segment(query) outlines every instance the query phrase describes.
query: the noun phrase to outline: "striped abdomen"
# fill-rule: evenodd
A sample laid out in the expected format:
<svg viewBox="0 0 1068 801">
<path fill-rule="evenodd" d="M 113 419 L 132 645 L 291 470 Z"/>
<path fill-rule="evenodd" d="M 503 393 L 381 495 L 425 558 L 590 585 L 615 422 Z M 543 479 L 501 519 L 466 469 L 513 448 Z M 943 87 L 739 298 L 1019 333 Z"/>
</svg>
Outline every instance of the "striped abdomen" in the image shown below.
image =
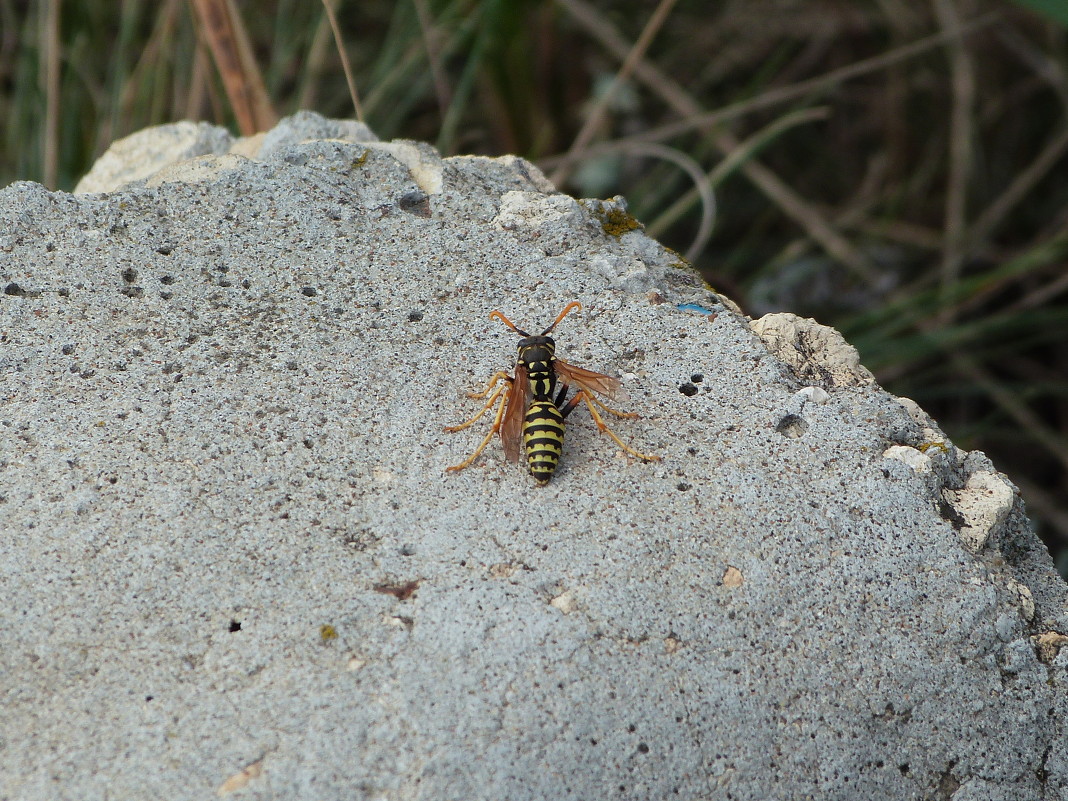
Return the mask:
<svg viewBox="0 0 1068 801">
<path fill-rule="evenodd" d="M 556 405 L 550 400 L 534 400 L 529 405 L 523 427 L 523 440 L 530 473 L 540 485 L 547 483 L 551 477 L 559 461 L 562 452 L 564 429 L 564 419 Z"/>
</svg>

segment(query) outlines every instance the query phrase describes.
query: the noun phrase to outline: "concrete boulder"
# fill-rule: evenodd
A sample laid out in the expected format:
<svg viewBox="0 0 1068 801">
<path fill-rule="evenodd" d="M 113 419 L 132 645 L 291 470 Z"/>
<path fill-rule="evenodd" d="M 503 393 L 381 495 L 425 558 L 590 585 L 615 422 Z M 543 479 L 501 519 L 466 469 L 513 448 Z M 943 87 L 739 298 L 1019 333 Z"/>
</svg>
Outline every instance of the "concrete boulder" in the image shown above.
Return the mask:
<svg viewBox="0 0 1068 801">
<path fill-rule="evenodd" d="M 119 166 L 107 194 L 67 195 L 24 182 L 0 190 L 0 799 L 241 798 L 332 799 L 1068 799 L 1066 587 L 1029 527 L 1016 489 L 981 453 L 960 451 L 917 405 L 881 390 L 837 332 L 786 314 L 751 323 L 628 217 L 623 200 L 576 200 L 556 192 L 536 168 L 518 158 L 442 157 L 421 142 L 377 142 L 369 131 L 307 114 L 285 121 L 256 147 L 186 130 L 209 151 L 190 160 Z M 463 395 L 514 364 L 517 336 L 487 315 L 496 308 L 526 330 L 539 331 L 572 299 L 584 304 L 554 331 L 561 359 L 622 378 L 627 397 L 614 403 L 640 418 L 607 420 L 622 440 L 661 461 L 630 459 L 577 408 L 556 477 L 542 488 L 494 442 L 471 468 L 445 473 L 474 449 L 492 420 L 446 435 L 481 407 Z"/>
</svg>

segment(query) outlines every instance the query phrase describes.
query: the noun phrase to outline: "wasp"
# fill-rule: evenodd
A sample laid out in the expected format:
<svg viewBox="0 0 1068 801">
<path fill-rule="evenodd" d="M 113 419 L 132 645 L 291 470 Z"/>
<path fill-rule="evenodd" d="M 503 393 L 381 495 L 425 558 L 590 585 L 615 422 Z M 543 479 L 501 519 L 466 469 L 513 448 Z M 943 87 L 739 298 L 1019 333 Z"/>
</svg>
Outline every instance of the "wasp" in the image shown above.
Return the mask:
<svg viewBox="0 0 1068 801">
<path fill-rule="evenodd" d="M 596 397 L 597 392 L 611 399 L 620 395 L 621 385 L 618 379 L 569 364 L 555 356 L 555 341 L 550 335 L 558 324 L 573 310 L 582 310 L 578 301 L 567 305 L 548 328 L 538 335 L 532 335 L 518 328 L 499 311 L 490 313 L 490 320 L 499 320 L 521 337 L 518 343 L 514 376 L 500 370 L 492 376 L 487 387 L 481 392 L 466 393 L 472 399 L 488 399 L 480 411 L 464 423 L 443 429 L 450 434 L 472 426 L 497 404 L 492 428 L 471 456 L 459 464 L 448 467 L 447 471 L 459 471 L 469 466 L 480 456 L 496 433 L 500 435 L 506 458 L 513 462 L 519 460 L 521 450 L 525 453 L 529 472 L 540 485 L 547 484 L 559 463 L 563 447 L 564 421 L 580 403 L 584 402 L 599 430 L 607 435 L 628 454 L 645 461 L 657 461 L 659 457 L 641 453 L 626 445 L 605 423 L 598 409 L 623 419 L 634 419 L 639 415 L 610 408 Z M 569 401 L 565 399 L 572 384 L 578 389 Z"/>
</svg>

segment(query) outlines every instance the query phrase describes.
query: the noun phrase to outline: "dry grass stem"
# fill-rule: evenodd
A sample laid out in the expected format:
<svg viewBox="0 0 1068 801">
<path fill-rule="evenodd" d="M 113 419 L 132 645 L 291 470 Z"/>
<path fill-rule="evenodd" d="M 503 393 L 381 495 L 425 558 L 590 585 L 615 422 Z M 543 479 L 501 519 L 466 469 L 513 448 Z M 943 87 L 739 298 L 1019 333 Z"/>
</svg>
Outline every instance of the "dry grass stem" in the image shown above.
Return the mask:
<svg viewBox="0 0 1068 801">
<path fill-rule="evenodd" d="M 334 0 L 322 0 L 324 8 L 328 18 L 330 26 L 334 36 L 335 44 L 343 69 L 354 110 L 356 119 L 361 122 L 365 121 L 355 81 L 335 13 L 333 7 Z"/>
<path fill-rule="evenodd" d="M 754 160 L 741 162 L 742 173 L 790 218 L 803 227 L 810 237 L 827 252 L 869 283 L 875 283 L 876 273 L 873 265 L 827 222 L 815 207 L 791 189 L 770 170 Z M 700 106 L 670 78 L 662 73 L 656 66 L 640 60 L 635 66 L 635 75 L 666 101 L 684 107 L 674 109 L 681 113 L 700 114 Z M 617 58 L 625 58 L 635 51 L 615 28 L 601 18 L 596 18 L 596 25 L 588 31 Z M 712 134 L 712 144 L 728 157 L 742 146 L 735 136 L 723 129 Z"/>
<path fill-rule="evenodd" d="M 1068 263 L 1064 262 L 1052 265 L 1052 273 L 1058 276 L 1050 282 L 1029 292 L 1021 298 L 1005 307 L 1005 311 L 1009 313 L 1025 312 L 1039 308 L 1049 303 L 1060 295 L 1068 291 Z"/>
<path fill-rule="evenodd" d="M 969 177 L 972 172 L 973 150 L 973 129 L 972 118 L 975 101 L 975 80 L 974 69 L 961 35 L 961 25 L 954 0 L 934 0 L 934 7 L 941 26 L 950 37 L 946 43 L 952 75 L 952 103 L 949 148 L 949 173 L 946 192 L 945 227 L 941 273 L 941 283 L 944 291 L 950 291 L 959 281 L 965 253 L 963 249 L 966 224 L 966 205 Z M 948 324 L 952 319 L 952 304 L 947 304 L 941 317 L 943 324 Z"/>
<path fill-rule="evenodd" d="M 1068 469 L 1068 439 L 1061 433 L 1048 425 L 1014 392 L 1006 388 L 992 377 L 989 371 L 977 362 L 971 355 L 955 350 L 947 354 L 955 369 L 983 390 L 991 400 L 1023 429 L 1032 444 L 1045 450 L 1059 462 L 1064 469 Z"/>
<path fill-rule="evenodd" d="M 296 108 L 305 109 L 315 108 L 318 104 L 319 88 L 330 71 L 329 46 L 333 38 L 333 29 L 329 22 L 330 16 L 324 8 L 324 13 L 316 25 L 313 37 L 305 61 L 305 68 L 302 72 L 300 88 L 297 95 Z"/>
<path fill-rule="evenodd" d="M 1015 177 L 1009 187 L 996 198 L 977 219 L 968 233 L 968 245 L 973 248 L 978 247 L 1001 225 L 1010 212 L 1030 194 L 1038 183 L 1048 175 L 1050 171 L 1068 152 L 1068 118 L 1066 118 L 1064 126 L 1047 144 L 1035 159 Z"/>
<path fill-rule="evenodd" d="M 185 111 L 182 116 L 186 119 L 196 119 L 205 105 L 208 93 L 209 77 L 209 56 L 204 45 L 199 40 L 196 44 L 187 82 L 188 90 L 184 103 Z"/>
<path fill-rule="evenodd" d="M 679 150 L 655 143 L 633 143 L 625 148 L 625 152 L 650 156 L 674 163 L 686 172 L 694 183 L 692 194 L 701 201 L 701 215 L 697 233 L 684 255 L 688 261 L 692 261 L 703 251 L 711 237 L 715 221 L 716 203 L 712 184 L 700 165 L 693 159 Z"/>
<path fill-rule="evenodd" d="M 617 143 L 637 141 L 661 141 L 697 130 L 708 130 L 751 113 L 817 94 L 843 82 L 885 69 L 943 45 L 952 38 L 971 35 L 999 21 L 1001 14 L 989 13 L 961 25 L 958 33 L 942 32 L 901 47 L 882 55 L 859 61 L 817 77 L 786 86 L 767 90 L 752 98 L 729 104 L 715 111 L 705 111 L 685 92 L 652 65 L 638 64 L 634 74 L 645 84 L 657 89 L 659 96 L 685 118 L 680 121 L 650 128 L 642 133 L 616 139 Z M 556 0 L 557 4 L 573 14 L 574 18 L 605 47 L 618 56 L 617 46 L 628 47 L 622 36 L 581 0 Z M 581 151 L 547 157 L 539 162 L 548 168 L 599 155 L 612 145 L 593 145 Z"/>
<path fill-rule="evenodd" d="M 638 63 L 642 61 L 645 53 L 677 0 L 661 0 L 646 24 L 639 38 L 623 57 L 621 66 L 606 91 L 599 97 L 587 116 L 585 122 L 569 148 L 569 152 L 579 152 L 583 150 L 598 130 L 617 91 L 630 76 Z M 552 183 L 561 184 L 566 176 L 566 168 L 562 165 L 551 176 Z"/>
<path fill-rule="evenodd" d="M 434 26 L 425 0 L 413 0 L 433 82 L 440 115 L 444 119 L 452 101 L 452 93 L 443 63 L 439 39 L 441 34 Z"/>
<path fill-rule="evenodd" d="M 714 169 L 705 176 L 703 183 L 695 183 L 695 187 L 689 190 L 657 216 L 656 220 L 648 226 L 647 232 L 656 239 L 661 235 L 688 210 L 699 197 L 703 185 L 708 186 L 710 192 L 738 169 L 766 143 L 772 141 L 787 130 L 793 127 L 825 119 L 830 111 L 825 107 L 802 110 L 777 119 L 742 142 L 740 146 L 719 162 Z M 693 260 L 708 242 L 697 236 L 686 258 Z M 628 143 L 619 149 L 630 151 L 636 145 L 647 146 L 653 143 Z M 695 248 L 700 241 L 703 247 Z"/>
<path fill-rule="evenodd" d="M 244 26 L 231 0 L 190 0 L 200 23 L 199 30 L 205 38 L 221 77 L 241 133 L 247 136 L 270 128 L 277 119 L 267 95 L 262 75 L 254 59 Z"/>
<path fill-rule="evenodd" d="M 42 151 L 42 164 L 43 184 L 55 189 L 58 173 L 58 155 L 61 49 L 59 36 L 60 18 L 60 0 L 44 0 L 41 7 L 40 64 L 40 74 L 43 80 L 41 90 L 45 100 Z"/>
<path fill-rule="evenodd" d="M 139 101 L 143 103 L 143 96 L 146 86 L 150 85 L 159 71 L 158 64 L 166 56 L 167 44 L 175 26 L 180 0 L 168 0 L 162 6 L 149 37 L 129 75 L 124 82 L 120 96 L 118 109 L 120 117 L 126 119 L 133 118 Z"/>
</svg>

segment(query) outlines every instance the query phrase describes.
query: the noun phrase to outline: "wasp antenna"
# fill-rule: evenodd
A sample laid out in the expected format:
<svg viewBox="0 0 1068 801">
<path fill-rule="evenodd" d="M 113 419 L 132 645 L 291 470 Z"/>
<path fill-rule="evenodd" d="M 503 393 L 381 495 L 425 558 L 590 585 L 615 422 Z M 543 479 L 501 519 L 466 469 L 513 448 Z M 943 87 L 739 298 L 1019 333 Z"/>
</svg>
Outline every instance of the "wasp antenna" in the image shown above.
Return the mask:
<svg viewBox="0 0 1068 801">
<path fill-rule="evenodd" d="M 498 319 L 511 329 L 517 333 L 524 337 L 531 336 L 526 332 L 517 328 L 512 322 L 499 311 L 495 309 L 489 316 L 489 320 Z"/>
<path fill-rule="evenodd" d="M 577 310 L 581 311 L 582 307 L 578 300 L 570 303 L 565 307 L 554 321 L 542 334 L 542 336 L 546 336 L 573 310 Z"/>
</svg>

